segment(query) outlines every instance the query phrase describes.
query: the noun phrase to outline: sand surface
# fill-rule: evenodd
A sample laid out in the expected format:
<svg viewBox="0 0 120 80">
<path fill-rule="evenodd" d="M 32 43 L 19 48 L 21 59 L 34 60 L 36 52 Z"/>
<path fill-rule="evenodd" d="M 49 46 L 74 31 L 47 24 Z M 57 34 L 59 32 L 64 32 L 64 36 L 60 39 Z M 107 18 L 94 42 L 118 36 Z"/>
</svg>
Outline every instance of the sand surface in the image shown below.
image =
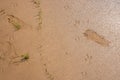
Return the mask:
<svg viewBox="0 0 120 80">
<path fill-rule="evenodd" d="M 120 0 L 0 0 L 0 80 L 120 80 L 120 23 Z M 24 58 L 27 54 L 29 58 Z"/>
</svg>

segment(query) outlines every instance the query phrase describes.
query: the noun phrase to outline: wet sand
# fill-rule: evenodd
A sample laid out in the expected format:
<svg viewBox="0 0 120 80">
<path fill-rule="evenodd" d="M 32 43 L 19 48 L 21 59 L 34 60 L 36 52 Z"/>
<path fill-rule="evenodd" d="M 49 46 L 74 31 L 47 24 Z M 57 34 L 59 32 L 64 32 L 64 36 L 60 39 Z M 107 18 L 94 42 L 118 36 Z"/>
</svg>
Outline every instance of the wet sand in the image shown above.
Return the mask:
<svg viewBox="0 0 120 80">
<path fill-rule="evenodd" d="M 119 50 L 120 44 L 120 38 L 119 33 L 120 35 L 119 29 L 120 29 L 119 25 L 120 17 L 120 0 L 23 0 L 25 1 L 19 0 L 1 0 L 0 3 L 0 80 L 119 80 L 120 70 L 120 48 Z M 29 57 L 30 58 L 24 58 Z"/>
</svg>

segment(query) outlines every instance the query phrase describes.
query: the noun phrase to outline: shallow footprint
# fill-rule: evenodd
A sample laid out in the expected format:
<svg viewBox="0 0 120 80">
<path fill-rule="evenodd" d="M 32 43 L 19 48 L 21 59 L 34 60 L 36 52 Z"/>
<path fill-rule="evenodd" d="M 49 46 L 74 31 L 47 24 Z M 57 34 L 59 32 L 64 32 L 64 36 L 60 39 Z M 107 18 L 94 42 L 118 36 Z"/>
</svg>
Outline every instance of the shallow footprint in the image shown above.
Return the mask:
<svg viewBox="0 0 120 80">
<path fill-rule="evenodd" d="M 8 19 L 8 21 L 11 25 L 12 24 L 16 31 L 24 28 L 33 28 L 29 25 L 28 25 L 23 21 L 17 17 L 13 15 L 7 15 Z"/>
<path fill-rule="evenodd" d="M 88 38 L 86 39 L 89 39 L 103 46 L 109 46 L 110 42 L 111 41 L 106 40 L 105 38 L 94 31 L 89 29 L 85 31 L 84 36 Z"/>
</svg>

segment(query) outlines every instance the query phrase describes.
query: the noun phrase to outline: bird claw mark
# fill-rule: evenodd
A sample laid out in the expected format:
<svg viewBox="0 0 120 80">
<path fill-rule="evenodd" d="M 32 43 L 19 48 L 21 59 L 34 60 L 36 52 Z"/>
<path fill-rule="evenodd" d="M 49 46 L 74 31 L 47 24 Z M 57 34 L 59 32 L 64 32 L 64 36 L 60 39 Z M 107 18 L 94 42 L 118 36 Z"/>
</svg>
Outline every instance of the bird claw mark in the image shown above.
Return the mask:
<svg viewBox="0 0 120 80">
<path fill-rule="evenodd" d="M 94 31 L 89 29 L 85 31 L 84 36 L 88 38 L 86 39 L 89 39 L 101 45 L 106 47 L 107 45 L 108 47 L 110 43 L 111 42 L 105 39 L 105 38 Z"/>
<path fill-rule="evenodd" d="M 45 74 L 46 74 L 48 79 L 50 80 L 54 80 L 54 76 L 48 72 L 47 67 L 45 70 Z"/>
<path fill-rule="evenodd" d="M 87 74 L 87 72 L 81 72 L 82 77 L 83 76 L 86 76 Z"/>
<path fill-rule="evenodd" d="M 87 54 L 85 58 L 85 62 L 89 62 L 90 63 L 93 57 L 92 56 Z"/>
<path fill-rule="evenodd" d="M 80 20 L 75 20 L 74 25 L 75 26 L 79 26 L 80 24 Z"/>
<path fill-rule="evenodd" d="M 42 15 L 41 17 L 42 13 L 40 3 L 40 1 L 38 0 L 34 0 L 30 1 L 35 5 L 35 8 L 37 8 L 38 12 L 36 16 L 37 16 L 38 24 L 37 30 L 40 30 L 41 29 L 42 21 Z"/>
<path fill-rule="evenodd" d="M 33 0 L 31 1 L 38 9 L 40 6 L 40 1 L 38 0 Z"/>
<path fill-rule="evenodd" d="M 66 10 L 70 9 L 70 6 L 69 5 L 65 5 L 64 7 Z"/>
<path fill-rule="evenodd" d="M 86 76 L 87 78 L 88 72 L 81 72 L 81 79 L 79 80 L 85 80 Z"/>
<path fill-rule="evenodd" d="M 44 68 L 45 66 L 44 70 L 46 75 L 49 80 L 54 80 L 54 76 L 49 72 L 47 68 L 47 64 L 43 64 Z"/>
<path fill-rule="evenodd" d="M 0 15 L 2 15 L 6 14 L 5 9 L 1 9 L 0 11 Z"/>
<path fill-rule="evenodd" d="M 80 37 L 78 35 L 75 39 L 76 41 L 80 40 Z"/>
</svg>

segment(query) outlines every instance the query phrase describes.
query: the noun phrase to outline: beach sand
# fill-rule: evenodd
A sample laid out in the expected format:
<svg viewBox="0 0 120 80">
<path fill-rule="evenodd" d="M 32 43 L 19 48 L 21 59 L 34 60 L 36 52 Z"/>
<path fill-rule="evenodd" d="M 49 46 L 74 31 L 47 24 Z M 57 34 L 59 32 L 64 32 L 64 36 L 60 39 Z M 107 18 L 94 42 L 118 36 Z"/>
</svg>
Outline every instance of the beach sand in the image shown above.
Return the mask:
<svg viewBox="0 0 120 80">
<path fill-rule="evenodd" d="M 120 50 L 120 24 L 120 1 L 118 0 L 0 0 L 0 80 L 120 80 Z"/>
</svg>

